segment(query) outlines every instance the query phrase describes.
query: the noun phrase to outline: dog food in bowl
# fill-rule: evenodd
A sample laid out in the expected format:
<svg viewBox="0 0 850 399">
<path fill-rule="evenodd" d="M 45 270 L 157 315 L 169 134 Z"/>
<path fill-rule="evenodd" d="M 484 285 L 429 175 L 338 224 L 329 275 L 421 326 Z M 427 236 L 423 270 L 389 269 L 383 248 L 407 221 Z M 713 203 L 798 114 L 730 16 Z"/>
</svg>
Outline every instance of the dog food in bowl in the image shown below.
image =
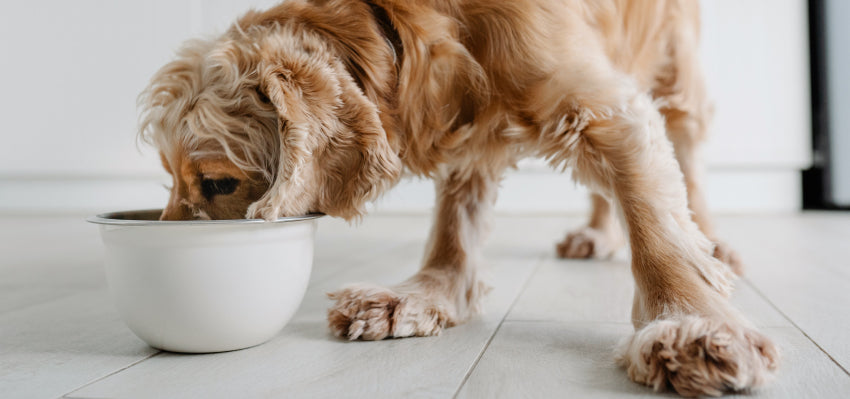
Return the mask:
<svg viewBox="0 0 850 399">
<path fill-rule="evenodd" d="M 284 327 L 299 306 L 307 286 L 312 265 L 314 237 L 319 214 L 281 218 L 274 221 L 254 220 L 217 220 L 159 221 L 160 210 L 109 213 L 90 218 L 89 222 L 99 224 L 105 248 L 105 267 L 109 289 L 122 317 L 133 332 L 152 347 L 175 352 L 198 353 L 229 351 L 255 346 L 271 339 Z"/>
</svg>

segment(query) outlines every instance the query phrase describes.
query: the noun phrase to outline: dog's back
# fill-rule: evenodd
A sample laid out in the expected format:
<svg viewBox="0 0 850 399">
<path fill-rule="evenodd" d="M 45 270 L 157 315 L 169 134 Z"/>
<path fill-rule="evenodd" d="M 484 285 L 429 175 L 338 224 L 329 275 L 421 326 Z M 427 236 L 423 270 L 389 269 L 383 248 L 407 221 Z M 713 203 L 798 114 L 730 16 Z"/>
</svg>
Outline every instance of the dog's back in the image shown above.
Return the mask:
<svg viewBox="0 0 850 399">
<path fill-rule="evenodd" d="M 548 109 L 569 97 L 591 102 L 602 89 L 591 82 L 605 80 L 611 68 L 630 78 L 641 91 L 652 92 L 668 120 L 687 113 L 689 119 L 704 128 L 709 108 L 704 91 L 697 55 L 699 28 L 699 4 L 693 0 L 630 1 L 626 0 L 517 0 L 511 1 L 457 0 L 421 2 L 386 1 L 394 11 L 394 18 L 407 42 L 418 45 L 405 50 L 411 64 L 410 78 L 401 82 L 399 103 L 410 105 L 411 115 L 401 110 L 401 126 L 406 127 L 407 165 L 413 172 L 431 173 L 440 159 L 457 158 L 450 149 L 476 138 L 458 137 L 463 127 L 475 123 L 484 148 L 495 140 L 480 131 L 527 130 L 526 138 L 551 127 L 539 122 L 549 120 Z M 694 138 L 701 138 L 705 128 L 689 131 Z"/>
</svg>

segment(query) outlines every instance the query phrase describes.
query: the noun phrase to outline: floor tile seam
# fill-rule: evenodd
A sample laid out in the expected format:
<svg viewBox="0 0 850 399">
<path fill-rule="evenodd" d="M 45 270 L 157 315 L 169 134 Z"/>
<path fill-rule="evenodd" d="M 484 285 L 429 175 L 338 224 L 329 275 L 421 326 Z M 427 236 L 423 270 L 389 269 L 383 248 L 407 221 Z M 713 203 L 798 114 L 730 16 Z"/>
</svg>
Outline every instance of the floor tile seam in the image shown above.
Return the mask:
<svg viewBox="0 0 850 399">
<path fill-rule="evenodd" d="M 153 358 L 163 353 L 163 351 L 157 350 L 156 352 L 152 353 L 145 357 L 137 360 L 129 364 L 111 372 L 105 375 L 95 379 L 69 391 L 62 395 L 58 398 L 78 398 L 80 397 L 70 396 L 74 393 L 103 380 L 117 374 L 129 369 L 135 366 Z"/>
<path fill-rule="evenodd" d="M 757 293 L 765 301 L 787 320 L 791 325 L 794 328 L 798 331 L 815 346 L 849 377 L 850 377 L 850 371 L 846 368 L 815 340 L 802 328 L 788 315 L 784 312 L 775 304 L 748 278 L 742 278 L 741 280 Z"/>
<path fill-rule="evenodd" d="M 452 398 L 456 399 L 487 351 L 503 325 L 507 317 L 513 309 L 519 299 L 525 291 L 533 277 L 545 262 L 546 256 L 541 256 L 534 262 L 536 263 L 533 268 L 529 273 L 510 305 L 501 318 L 498 324 L 491 334 L 484 346 L 480 351 L 464 375 L 464 377 L 458 386 Z"/>
</svg>

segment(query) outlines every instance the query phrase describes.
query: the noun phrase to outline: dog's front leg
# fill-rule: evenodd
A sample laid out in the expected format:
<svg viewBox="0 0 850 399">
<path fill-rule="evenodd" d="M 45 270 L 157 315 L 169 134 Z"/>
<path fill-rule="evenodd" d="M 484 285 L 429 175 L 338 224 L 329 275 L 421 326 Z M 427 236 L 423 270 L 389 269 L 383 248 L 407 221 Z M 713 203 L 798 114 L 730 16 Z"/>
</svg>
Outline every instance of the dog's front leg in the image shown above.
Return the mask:
<svg viewBox="0 0 850 399">
<path fill-rule="evenodd" d="M 670 143 L 665 137 L 663 120 L 648 95 L 635 93 L 619 102 L 622 106 L 609 117 L 592 121 L 582 132 L 582 147 L 576 146 L 576 176 L 599 187 L 606 188 L 618 202 L 629 232 L 635 289 L 632 317 L 636 332 L 619 347 L 618 358 L 633 381 L 660 389 L 670 385 L 683 396 L 718 395 L 728 391 L 738 391 L 762 386 L 770 379 L 778 364 L 778 350 L 770 340 L 759 332 L 728 302 L 732 276 L 730 268 L 712 256 L 713 246 L 689 215 L 685 186 Z"/>
<path fill-rule="evenodd" d="M 495 199 L 500 173 L 485 173 L 474 170 L 452 170 L 441 173 L 436 182 L 438 201 L 434 223 L 421 270 L 405 282 L 392 287 L 384 287 L 362 284 L 349 286 L 328 296 L 337 302 L 328 310 L 329 327 L 336 336 L 352 339 L 377 340 L 390 337 L 427 336 L 438 334 L 442 329 L 461 323 L 480 310 L 479 302 L 489 288 L 481 281 L 477 268 L 479 248 L 485 232 L 489 210 Z"/>
</svg>

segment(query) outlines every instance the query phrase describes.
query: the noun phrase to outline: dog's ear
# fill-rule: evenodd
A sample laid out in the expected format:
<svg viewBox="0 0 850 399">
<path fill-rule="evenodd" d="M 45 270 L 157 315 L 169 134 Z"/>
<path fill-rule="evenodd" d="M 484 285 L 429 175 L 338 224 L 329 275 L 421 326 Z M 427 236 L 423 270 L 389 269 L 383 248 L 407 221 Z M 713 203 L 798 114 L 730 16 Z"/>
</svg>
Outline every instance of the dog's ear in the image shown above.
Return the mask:
<svg viewBox="0 0 850 399">
<path fill-rule="evenodd" d="M 320 212 L 349 220 L 362 216 L 366 203 L 374 199 L 398 180 L 402 170 L 401 161 L 390 145 L 379 118 L 377 106 L 369 101 L 341 65 L 324 65 L 312 64 L 261 68 L 260 96 L 268 99 L 278 111 L 279 152 L 276 172 L 270 190 L 248 209 L 248 216 L 269 219 L 313 212 Z"/>
</svg>

